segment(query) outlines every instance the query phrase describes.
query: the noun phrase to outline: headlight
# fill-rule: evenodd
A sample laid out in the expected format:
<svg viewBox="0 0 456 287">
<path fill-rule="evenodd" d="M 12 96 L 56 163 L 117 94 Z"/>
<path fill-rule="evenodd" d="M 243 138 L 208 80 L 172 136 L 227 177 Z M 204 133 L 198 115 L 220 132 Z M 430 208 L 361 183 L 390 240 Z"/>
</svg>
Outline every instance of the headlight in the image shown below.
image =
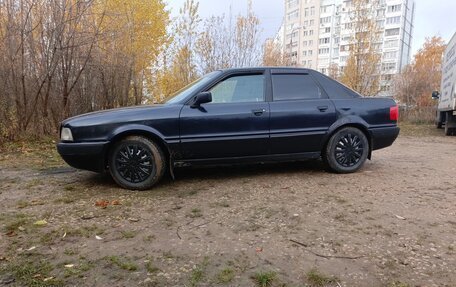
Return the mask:
<svg viewBox="0 0 456 287">
<path fill-rule="evenodd" d="M 72 133 L 70 128 L 62 128 L 61 133 L 61 140 L 64 141 L 73 141 L 73 138 Z"/>
</svg>

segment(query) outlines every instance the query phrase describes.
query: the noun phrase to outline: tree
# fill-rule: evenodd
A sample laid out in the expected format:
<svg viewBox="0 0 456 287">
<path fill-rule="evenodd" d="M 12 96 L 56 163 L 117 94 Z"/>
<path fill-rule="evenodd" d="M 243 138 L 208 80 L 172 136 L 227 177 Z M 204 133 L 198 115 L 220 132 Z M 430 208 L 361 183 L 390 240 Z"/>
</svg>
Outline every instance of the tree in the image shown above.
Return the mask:
<svg viewBox="0 0 456 287">
<path fill-rule="evenodd" d="M 261 54 L 259 21 L 258 17 L 254 14 L 251 1 L 248 2 L 246 15 L 237 15 L 234 19 L 231 14 L 227 16 L 209 18 L 205 23 L 205 27 L 200 36 L 197 45 L 197 52 L 201 73 L 207 73 L 219 69 L 237 67 L 241 67 L 258 66 L 261 61 Z"/>
<path fill-rule="evenodd" d="M 380 38 L 380 34 L 375 19 L 374 12 L 376 11 L 377 1 L 357 0 L 352 0 L 349 12 L 350 20 L 352 24 L 352 35 L 349 46 L 350 52 L 347 63 L 342 72 L 340 80 L 349 87 L 366 96 L 372 96 L 377 95 L 380 90 L 379 86 L 381 53 L 377 51 L 376 46 Z"/>
<path fill-rule="evenodd" d="M 13 139 L 18 136 L 24 134 L 37 136 L 55 134 L 61 120 L 73 115 L 95 110 L 142 103 L 144 97 L 143 92 L 147 90 L 151 76 L 147 72 L 162 50 L 168 38 L 167 29 L 169 22 L 169 15 L 162 0 L 134 0 L 130 1 L 112 0 L 1 0 L 0 8 L 0 139 Z"/>
<path fill-rule="evenodd" d="M 431 38 L 427 38 L 422 48 L 420 48 L 414 57 L 412 63 L 403 70 L 401 74 L 396 77 L 393 85 L 396 98 L 408 107 L 426 107 L 435 105 L 433 100 L 432 102 L 431 95 L 432 91 L 440 89 L 441 80 L 442 56 L 446 46 L 444 40 L 440 37 L 435 36 Z"/>
<path fill-rule="evenodd" d="M 269 39 L 265 42 L 264 46 L 263 57 L 263 65 L 266 66 L 288 66 L 291 64 L 289 60 L 290 60 L 288 56 L 287 58 L 283 52 L 282 53 L 282 49 L 281 45 L 275 42 L 271 39 Z"/>
</svg>

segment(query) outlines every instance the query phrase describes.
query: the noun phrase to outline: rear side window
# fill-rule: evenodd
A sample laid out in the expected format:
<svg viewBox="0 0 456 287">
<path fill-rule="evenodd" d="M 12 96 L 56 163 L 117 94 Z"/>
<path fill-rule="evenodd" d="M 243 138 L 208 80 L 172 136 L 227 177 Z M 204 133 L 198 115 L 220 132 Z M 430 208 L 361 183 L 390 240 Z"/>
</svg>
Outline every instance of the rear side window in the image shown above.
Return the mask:
<svg viewBox="0 0 456 287">
<path fill-rule="evenodd" d="M 273 100 L 276 101 L 295 100 L 316 99 L 320 98 L 320 90 L 318 86 L 311 76 L 307 74 L 278 74 L 272 75 L 273 89 Z"/>
<path fill-rule="evenodd" d="M 330 99 L 351 99 L 360 97 L 357 93 L 353 91 L 336 81 L 320 73 L 316 72 L 313 73 L 315 74 L 313 74 L 328 95 Z"/>
</svg>

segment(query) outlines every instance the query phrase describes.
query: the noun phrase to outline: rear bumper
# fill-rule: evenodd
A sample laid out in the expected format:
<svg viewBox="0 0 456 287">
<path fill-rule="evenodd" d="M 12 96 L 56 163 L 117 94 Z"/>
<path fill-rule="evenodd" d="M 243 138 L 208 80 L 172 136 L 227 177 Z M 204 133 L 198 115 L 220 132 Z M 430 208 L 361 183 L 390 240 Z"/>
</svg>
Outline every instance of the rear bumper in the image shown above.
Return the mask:
<svg viewBox="0 0 456 287">
<path fill-rule="evenodd" d="M 108 142 L 91 142 L 89 143 L 61 143 L 57 144 L 57 149 L 59 153 L 66 163 L 75 168 L 87 170 L 97 172 L 104 172 L 105 168 L 105 153 Z"/>
<path fill-rule="evenodd" d="M 399 134 L 400 130 L 400 128 L 396 126 L 391 126 L 393 127 L 386 127 L 369 129 L 369 132 L 371 136 L 373 149 L 374 150 L 385 148 L 392 145 L 397 138 Z"/>
</svg>

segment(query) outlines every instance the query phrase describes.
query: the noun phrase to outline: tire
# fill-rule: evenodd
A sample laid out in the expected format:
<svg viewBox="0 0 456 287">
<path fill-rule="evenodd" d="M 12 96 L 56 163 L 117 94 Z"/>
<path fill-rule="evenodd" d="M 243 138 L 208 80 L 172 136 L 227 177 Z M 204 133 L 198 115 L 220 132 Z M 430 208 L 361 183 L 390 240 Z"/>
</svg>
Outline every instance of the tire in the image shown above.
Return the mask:
<svg viewBox="0 0 456 287">
<path fill-rule="evenodd" d="M 445 126 L 445 135 L 448 136 L 452 136 L 456 135 L 456 128 L 449 128 L 447 123 Z"/>
<path fill-rule="evenodd" d="M 142 191 L 150 188 L 160 181 L 166 170 L 167 163 L 164 153 L 158 145 L 149 139 L 141 136 L 129 136 L 115 144 L 109 154 L 109 169 L 112 176 L 116 183 L 125 189 Z"/>
<path fill-rule="evenodd" d="M 341 129 L 331 136 L 323 155 L 323 159 L 328 168 L 332 171 L 338 173 L 353 173 L 360 169 L 364 164 L 368 156 L 369 150 L 369 143 L 367 138 L 361 130 L 353 127 L 347 127 Z"/>
</svg>

